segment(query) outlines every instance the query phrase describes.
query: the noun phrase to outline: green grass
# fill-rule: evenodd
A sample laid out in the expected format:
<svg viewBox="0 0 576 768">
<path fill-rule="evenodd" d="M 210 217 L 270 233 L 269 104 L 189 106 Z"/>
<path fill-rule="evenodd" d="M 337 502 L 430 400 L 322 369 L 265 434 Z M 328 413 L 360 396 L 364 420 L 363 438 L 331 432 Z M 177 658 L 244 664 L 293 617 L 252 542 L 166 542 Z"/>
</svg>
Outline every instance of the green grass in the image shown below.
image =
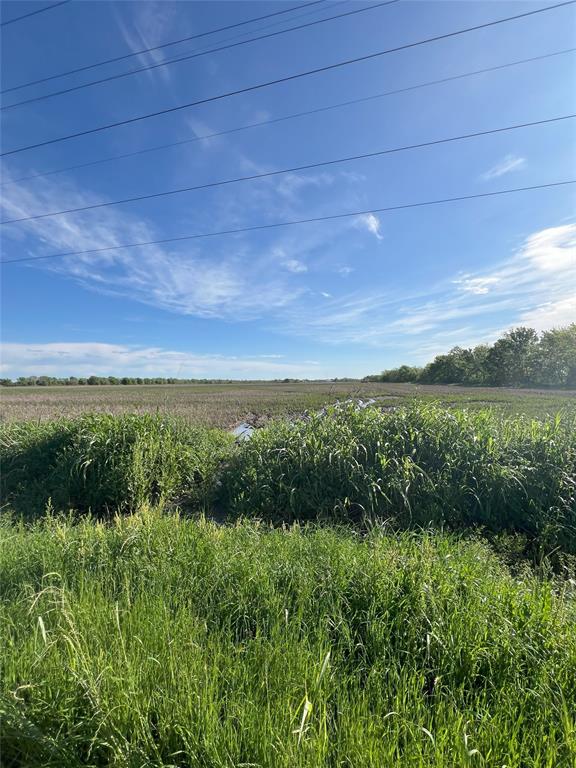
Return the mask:
<svg viewBox="0 0 576 768">
<path fill-rule="evenodd" d="M 254 523 L 228 527 L 147 513 L 102 524 L 87 520 L 77 525 L 49 519 L 30 528 L 11 526 L 1 530 L 0 573 L 2 661 L 0 746 L 4 766 L 95 767 L 189 766 L 194 768 L 405 767 L 508 766 L 512 768 L 572 768 L 576 759 L 576 603 L 574 587 L 525 573 L 514 579 L 485 544 L 432 533 L 385 535 L 376 528 L 365 538 L 337 529 L 267 529 Z"/>
<path fill-rule="evenodd" d="M 26 422 L 4 426 L 0 435 L 0 456 L 2 460 L 2 476 L 0 482 L 3 501 L 18 515 L 29 517 L 42 515 L 48 505 L 58 510 L 90 511 L 99 515 L 134 511 L 145 503 L 177 502 L 197 508 L 207 504 L 214 489 L 216 470 L 230 449 L 232 438 L 223 432 L 200 427 L 192 427 L 177 419 L 148 414 L 115 416 L 96 414 L 50 422 Z"/>
<path fill-rule="evenodd" d="M 539 550 L 576 553 L 576 421 L 572 415 L 536 421 L 523 417 L 504 417 L 489 411 L 447 410 L 436 405 L 417 405 L 385 413 L 373 408 L 357 412 L 352 408 L 337 408 L 304 421 L 275 423 L 258 432 L 235 453 L 222 478 L 224 504 L 235 514 L 278 520 L 336 519 L 358 521 L 366 517 L 386 519 L 403 528 L 435 526 L 456 529 L 483 528 L 487 533 L 514 532 L 524 534 Z"/>
<path fill-rule="evenodd" d="M 366 520 L 386 520 L 398 528 L 440 527 L 455 530 L 482 529 L 486 534 L 517 533 L 525 536 L 532 554 L 546 555 L 554 550 L 576 555 L 576 419 L 569 415 L 540 420 L 503 416 L 490 410 L 449 410 L 434 404 L 420 404 L 385 412 L 373 407 L 359 412 L 350 407 L 338 407 L 305 420 L 274 422 L 256 432 L 252 440 L 234 447 L 232 437 L 221 431 L 191 426 L 178 419 L 149 414 L 114 416 L 102 414 L 57 421 L 4 425 L 0 437 L 0 456 L 3 470 L 0 484 L 4 507 L 25 518 L 43 515 L 47 507 L 103 516 L 135 511 L 144 505 L 162 504 L 210 513 L 216 500 L 219 515 L 266 518 L 278 522 L 319 519 L 365 524 Z"/>
<path fill-rule="evenodd" d="M 8 768 L 126 768 L 345 768 L 456 768 L 467 766 L 522 768 L 572 768 L 576 761 L 576 584 L 566 577 L 576 549 L 576 429 L 572 410 L 536 419 L 469 402 L 465 410 L 409 400 L 409 405 L 389 412 L 340 408 L 293 423 L 272 421 L 250 441 L 233 447 L 230 435 L 165 415 L 84 415 L 79 418 L 6 424 L 1 430 L 2 494 L 7 517 L 0 527 L 0 761 Z M 541 564 L 536 572 L 521 558 L 509 569 L 485 540 L 470 537 L 472 528 L 514 552 L 555 558 L 556 577 Z M 190 511 L 269 519 L 282 527 L 244 521 L 228 526 L 164 514 L 178 504 Z M 324 521 L 298 526 L 287 527 L 294 519 Z M 46 507 L 80 515 L 45 514 Z"/>
</svg>

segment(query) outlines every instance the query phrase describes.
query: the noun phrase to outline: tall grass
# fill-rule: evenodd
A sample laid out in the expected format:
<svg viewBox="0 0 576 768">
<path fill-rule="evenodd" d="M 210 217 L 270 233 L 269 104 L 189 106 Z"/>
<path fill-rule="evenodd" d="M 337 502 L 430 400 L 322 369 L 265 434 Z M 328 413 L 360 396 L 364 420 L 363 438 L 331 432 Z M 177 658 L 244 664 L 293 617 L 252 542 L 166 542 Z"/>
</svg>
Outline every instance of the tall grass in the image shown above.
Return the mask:
<svg viewBox="0 0 576 768">
<path fill-rule="evenodd" d="M 504 766 L 528 768 L 571 768 L 576 758 L 576 601 L 569 582 L 556 592 L 552 583 L 527 574 L 514 580 L 485 544 L 434 534 L 385 536 L 374 530 L 366 539 L 335 529 L 266 529 L 253 523 L 227 528 L 146 514 L 103 524 L 86 521 L 75 526 L 49 519 L 30 528 L 4 528 L 0 548 L 2 662 L 0 747 L 4 766 L 44 766 L 48 768 L 161 766 L 295 768 L 350 766 L 357 768 L 445 768 L 449 766 Z"/>
<path fill-rule="evenodd" d="M 455 529 L 480 526 L 491 532 L 519 531 L 547 550 L 557 547 L 567 552 L 576 553 L 576 420 L 572 417 L 558 417 L 537 421 L 522 417 L 506 418 L 489 411 L 448 411 L 436 405 L 417 405 L 387 413 L 374 409 L 333 408 L 325 415 L 313 415 L 308 421 L 278 422 L 260 431 L 235 454 L 224 475 L 222 495 L 234 513 L 283 520 L 327 518 L 356 519 L 367 516 L 392 519 L 400 527 L 439 525 Z"/>
<path fill-rule="evenodd" d="M 207 502 L 214 487 L 216 470 L 228 451 L 232 441 L 228 435 L 219 431 L 192 427 L 179 420 L 157 415 L 131 415 L 115 416 L 100 414 L 45 423 L 24 422 L 4 426 L 1 434 L 0 455 L 2 462 L 2 476 L 0 486 L 3 501 L 19 514 L 29 517 L 43 514 L 48 504 L 59 510 L 73 509 L 101 514 L 134 511 L 144 504 L 175 500 L 198 506 Z"/>
</svg>

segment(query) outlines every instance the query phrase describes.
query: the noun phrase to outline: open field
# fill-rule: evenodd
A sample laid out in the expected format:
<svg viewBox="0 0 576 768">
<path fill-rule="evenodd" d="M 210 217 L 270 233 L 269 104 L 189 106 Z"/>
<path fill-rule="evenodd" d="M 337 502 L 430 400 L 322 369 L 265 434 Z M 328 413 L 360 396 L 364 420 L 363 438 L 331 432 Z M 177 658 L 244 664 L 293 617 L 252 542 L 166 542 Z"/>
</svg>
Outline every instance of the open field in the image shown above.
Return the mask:
<svg viewBox="0 0 576 768">
<path fill-rule="evenodd" d="M 368 384 L 361 387 L 343 383 L 161 387 L 99 387 L 6 391 L 0 444 L 3 515 L 0 521 L 0 753 L 7 768 L 106 768 L 454 768 L 480 766 L 519 768 L 572 768 L 576 761 L 576 416 L 573 394 Z M 216 424 L 228 427 L 247 416 L 261 426 L 250 440 L 238 443 Z M 354 394 L 393 408 L 343 406 L 316 413 L 322 404 Z M 107 410 L 54 421 L 50 416 Z M 307 410 L 305 419 L 280 419 Z"/>
<path fill-rule="evenodd" d="M 13 387 L 0 389 L 0 419 L 6 422 L 27 419 L 44 420 L 97 412 L 117 414 L 126 413 L 164 413 L 185 418 L 188 422 L 226 429 L 244 420 L 260 425 L 269 419 L 294 415 L 352 397 L 376 398 L 380 406 L 391 406 L 416 399 L 423 401 L 437 399 L 447 404 L 471 407 L 497 407 L 505 412 L 538 415 L 576 407 L 576 391 L 562 391 L 460 387 L 441 385 L 388 384 L 353 382 L 318 382 L 276 383 L 256 382 L 247 383 L 146 386 L 105 386 Z"/>
</svg>

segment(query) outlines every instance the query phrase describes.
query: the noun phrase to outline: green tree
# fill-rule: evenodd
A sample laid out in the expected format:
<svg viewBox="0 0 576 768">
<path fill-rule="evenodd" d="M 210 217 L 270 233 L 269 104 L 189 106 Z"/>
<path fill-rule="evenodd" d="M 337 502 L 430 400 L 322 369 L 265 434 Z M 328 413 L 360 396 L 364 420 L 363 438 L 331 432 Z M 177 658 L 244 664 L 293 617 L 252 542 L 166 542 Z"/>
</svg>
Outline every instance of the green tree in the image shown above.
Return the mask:
<svg viewBox="0 0 576 768">
<path fill-rule="evenodd" d="M 545 386 L 576 387 L 576 322 L 564 328 L 556 328 L 543 333 L 540 341 L 537 364 L 537 378 L 539 383 Z"/>
<path fill-rule="evenodd" d="M 508 332 L 493 345 L 486 357 L 486 365 L 489 383 L 498 386 L 524 386 L 534 383 L 536 369 L 538 362 L 538 334 L 533 328 L 519 327 Z"/>
</svg>

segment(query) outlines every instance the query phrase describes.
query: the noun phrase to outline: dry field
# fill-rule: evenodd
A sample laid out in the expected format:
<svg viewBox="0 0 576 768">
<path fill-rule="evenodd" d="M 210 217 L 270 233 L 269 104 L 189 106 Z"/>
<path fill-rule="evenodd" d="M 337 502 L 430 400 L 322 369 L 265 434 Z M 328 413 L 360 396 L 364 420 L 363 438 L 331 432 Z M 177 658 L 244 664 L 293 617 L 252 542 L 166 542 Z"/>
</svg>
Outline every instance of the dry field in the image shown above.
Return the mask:
<svg viewBox="0 0 576 768">
<path fill-rule="evenodd" d="M 393 406 L 416 398 L 420 400 L 439 400 L 449 406 L 454 405 L 473 407 L 495 406 L 507 412 L 539 415 L 576 407 L 576 392 L 502 389 L 351 382 L 301 382 L 295 383 L 240 382 L 224 384 L 96 386 L 14 387 L 0 389 L 0 421 L 7 422 L 26 420 L 45 420 L 88 413 L 166 413 L 183 417 L 191 423 L 228 429 L 244 420 L 259 426 L 270 419 L 294 415 L 348 398 L 375 398 L 380 406 Z"/>
</svg>

